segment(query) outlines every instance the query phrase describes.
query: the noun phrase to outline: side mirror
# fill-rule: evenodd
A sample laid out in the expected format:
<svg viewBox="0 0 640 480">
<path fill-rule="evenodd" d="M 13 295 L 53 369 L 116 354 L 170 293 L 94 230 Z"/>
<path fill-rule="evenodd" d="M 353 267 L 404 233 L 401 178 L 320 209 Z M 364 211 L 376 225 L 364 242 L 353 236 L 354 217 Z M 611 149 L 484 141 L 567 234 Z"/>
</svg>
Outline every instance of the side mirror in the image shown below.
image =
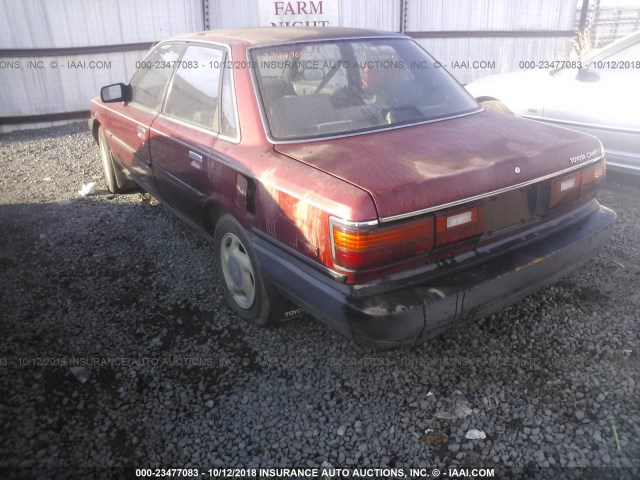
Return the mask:
<svg viewBox="0 0 640 480">
<path fill-rule="evenodd" d="M 578 81 L 587 82 L 595 82 L 600 80 L 600 76 L 596 73 L 592 71 L 587 67 L 579 68 L 576 78 Z"/>
<path fill-rule="evenodd" d="M 101 100 L 105 103 L 110 103 L 121 102 L 130 100 L 131 87 L 122 83 L 115 84 L 109 85 L 101 88 L 100 94 Z"/>
</svg>

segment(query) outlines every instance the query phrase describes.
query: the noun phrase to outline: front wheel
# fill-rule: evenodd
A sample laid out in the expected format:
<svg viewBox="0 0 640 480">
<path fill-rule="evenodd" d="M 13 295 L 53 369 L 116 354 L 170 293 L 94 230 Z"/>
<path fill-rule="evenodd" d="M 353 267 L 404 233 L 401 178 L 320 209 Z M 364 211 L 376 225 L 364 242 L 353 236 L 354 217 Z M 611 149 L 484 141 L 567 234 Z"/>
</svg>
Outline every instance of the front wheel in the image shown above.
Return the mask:
<svg viewBox="0 0 640 480">
<path fill-rule="evenodd" d="M 111 154 L 111 150 L 107 140 L 104 129 L 101 125 L 98 130 L 98 139 L 100 154 L 104 172 L 106 185 L 109 191 L 113 193 L 123 193 L 132 189 L 135 187 L 135 183 L 127 178 L 125 174 L 119 166 L 113 159 Z"/>
<path fill-rule="evenodd" d="M 214 241 L 219 275 L 222 277 L 229 305 L 241 318 L 257 325 L 265 326 L 275 324 L 270 312 L 270 304 L 268 290 L 262 277 L 259 263 L 257 261 L 250 242 L 243 228 L 235 218 L 230 215 L 224 215 L 217 221 L 214 237 Z"/>
</svg>

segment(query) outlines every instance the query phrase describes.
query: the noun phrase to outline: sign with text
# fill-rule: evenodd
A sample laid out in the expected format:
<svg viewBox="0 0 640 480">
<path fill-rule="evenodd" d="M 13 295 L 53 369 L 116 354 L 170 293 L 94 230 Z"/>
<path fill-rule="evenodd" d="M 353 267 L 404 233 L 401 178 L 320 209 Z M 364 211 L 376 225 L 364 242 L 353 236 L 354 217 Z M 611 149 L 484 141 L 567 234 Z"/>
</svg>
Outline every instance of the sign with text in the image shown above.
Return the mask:
<svg viewBox="0 0 640 480">
<path fill-rule="evenodd" d="M 259 0 L 259 6 L 260 22 L 261 26 L 302 26 L 321 27 L 330 26 L 335 27 L 339 26 L 338 0 L 315 0 L 293 1 L 265 0 Z"/>
</svg>

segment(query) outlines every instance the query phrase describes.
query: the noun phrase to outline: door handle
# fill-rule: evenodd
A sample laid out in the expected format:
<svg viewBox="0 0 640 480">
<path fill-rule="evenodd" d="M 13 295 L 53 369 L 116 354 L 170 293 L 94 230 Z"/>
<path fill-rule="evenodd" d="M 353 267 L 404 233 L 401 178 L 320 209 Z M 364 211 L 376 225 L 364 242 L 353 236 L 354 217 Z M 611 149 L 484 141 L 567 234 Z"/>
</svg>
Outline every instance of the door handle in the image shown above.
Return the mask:
<svg viewBox="0 0 640 480">
<path fill-rule="evenodd" d="M 140 126 L 138 126 L 137 129 L 137 136 L 144 141 L 146 138 L 146 129 Z"/>
<path fill-rule="evenodd" d="M 203 159 L 202 155 L 192 151 L 189 151 L 189 155 L 188 153 L 189 159 L 190 159 L 199 163 L 203 163 Z"/>
</svg>

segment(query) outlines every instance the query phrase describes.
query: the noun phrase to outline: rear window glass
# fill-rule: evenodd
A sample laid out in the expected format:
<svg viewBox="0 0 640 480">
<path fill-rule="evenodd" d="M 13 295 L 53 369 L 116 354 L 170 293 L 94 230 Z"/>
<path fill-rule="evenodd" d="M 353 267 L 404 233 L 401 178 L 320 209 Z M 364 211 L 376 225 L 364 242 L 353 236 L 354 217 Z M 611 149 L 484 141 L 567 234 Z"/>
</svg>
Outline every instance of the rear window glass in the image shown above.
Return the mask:
<svg viewBox="0 0 640 480">
<path fill-rule="evenodd" d="M 365 40 L 331 41 L 266 47 L 253 50 L 252 57 L 264 112 L 271 137 L 276 140 L 306 139 L 374 130 L 436 120 L 479 110 L 478 104 L 448 73 L 434 66 L 434 60 L 414 42 L 408 39 L 373 39 Z"/>
</svg>

